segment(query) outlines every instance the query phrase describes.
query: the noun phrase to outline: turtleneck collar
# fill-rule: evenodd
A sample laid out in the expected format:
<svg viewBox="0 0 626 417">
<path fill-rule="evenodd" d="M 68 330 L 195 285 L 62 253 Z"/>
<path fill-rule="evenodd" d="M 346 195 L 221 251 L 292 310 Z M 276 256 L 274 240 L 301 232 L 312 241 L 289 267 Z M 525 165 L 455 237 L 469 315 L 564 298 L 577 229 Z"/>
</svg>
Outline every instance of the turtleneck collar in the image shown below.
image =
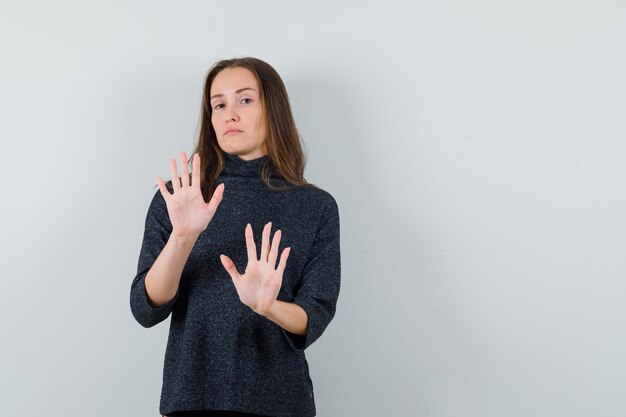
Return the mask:
<svg viewBox="0 0 626 417">
<path fill-rule="evenodd" d="M 270 160 L 268 154 L 251 160 L 245 160 L 236 155 L 223 152 L 224 162 L 224 166 L 221 175 L 228 175 L 246 177 L 255 177 L 260 178 L 261 169 L 265 162 Z M 270 171 L 270 177 L 279 177 L 272 163 Z"/>
</svg>

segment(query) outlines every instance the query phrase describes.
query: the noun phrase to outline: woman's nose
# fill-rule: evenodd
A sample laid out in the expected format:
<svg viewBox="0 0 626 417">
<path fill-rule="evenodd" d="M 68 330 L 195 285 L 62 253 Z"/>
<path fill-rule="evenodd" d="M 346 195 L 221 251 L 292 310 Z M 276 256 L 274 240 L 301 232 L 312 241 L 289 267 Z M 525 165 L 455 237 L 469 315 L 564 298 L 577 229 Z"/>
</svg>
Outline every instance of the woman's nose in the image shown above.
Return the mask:
<svg viewBox="0 0 626 417">
<path fill-rule="evenodd" d="M 238 121 L 239 119 L 238 113 L 232 110 L 229 110 L 226 115 L 227 118 L 226 119 L 228 122 L 233 121 Z"/>
</svg>

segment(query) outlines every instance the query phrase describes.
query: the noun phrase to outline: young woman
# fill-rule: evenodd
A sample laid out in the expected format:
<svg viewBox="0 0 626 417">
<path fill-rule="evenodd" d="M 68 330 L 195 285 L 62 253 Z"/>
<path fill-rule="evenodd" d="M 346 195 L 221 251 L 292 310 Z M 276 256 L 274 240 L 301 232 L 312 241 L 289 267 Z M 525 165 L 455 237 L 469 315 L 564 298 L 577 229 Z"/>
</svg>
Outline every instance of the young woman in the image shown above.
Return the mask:
<svg viewBox="0 0 626 417">
<path fill-rule="evenodd" d="M 303 179 L 305 161 L 284 85 L 276 71 L 264 61 L 248 57 L 217 62 L 208 72 L 204 88 L 200 133 L 189 172 L 187 154 L 180 152 L 181 172 L 179 178 L 176 160 L 170 159 L 171 181 L 157 180 L 160 190 L 156 192 L 148 209 L 137 272 L 131 286 L 130 303 L 133 315 L 142 326 L 151 327 L 171 316 L 163 374 L 160 414 L 170 416 L 249 416 L 310 417 L 316 415 L 313 387 L 304 350 L 320 337 L 334 316 L 340 287 L 340 241 L 338 208 L 333 196 Z"/>
</svg>

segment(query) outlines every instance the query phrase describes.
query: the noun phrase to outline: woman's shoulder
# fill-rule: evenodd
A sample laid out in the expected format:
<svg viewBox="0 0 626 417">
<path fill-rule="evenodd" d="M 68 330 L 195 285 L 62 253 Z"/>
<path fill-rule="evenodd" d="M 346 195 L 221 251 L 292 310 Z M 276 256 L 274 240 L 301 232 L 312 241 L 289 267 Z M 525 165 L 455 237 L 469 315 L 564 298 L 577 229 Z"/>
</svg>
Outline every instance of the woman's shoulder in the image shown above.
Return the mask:
<svg viewBox="0 0 626 417">
<path fill-rule="evenodd" d="M 300 199 L 304 199 L 311 203 L 316 203 L 316 205 L 329 206 L 337 206 L 337 202 L 333 196 L 330 192 L 318 186 L 313 184 L 309 184 L 309 186 L 303 186 L 293 187 L 292 190 L 294 196 Z"/>
<path fill-rule="evenodd" d="M 339 216 L 339 210 L 337 202 L 333 195 L 329 191 L 317 186 L 299 186 L 294 188 L 288 193 L 289 197 L 282 201 L 283 208 L 293 215 L 302 219 L 307 219 L 315 223 L 323 222 L 329 219 L 337 219 Z"/>
</svg>

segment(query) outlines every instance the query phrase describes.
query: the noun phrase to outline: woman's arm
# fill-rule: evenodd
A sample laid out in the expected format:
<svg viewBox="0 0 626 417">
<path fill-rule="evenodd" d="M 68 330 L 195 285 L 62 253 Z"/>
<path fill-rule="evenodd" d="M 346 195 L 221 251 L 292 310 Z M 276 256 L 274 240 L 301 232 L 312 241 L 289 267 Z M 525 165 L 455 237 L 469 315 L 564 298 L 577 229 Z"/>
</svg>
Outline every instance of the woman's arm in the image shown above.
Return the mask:
<svg viewBox="0 0 626 417">
<path fill-rule="evenodd" d="M 165 181 L 161 177 L 157 177 L 157 181 L 168 212 L 172 227 L 172 232 L 166 244 L 149 271 L 145 278 L 145 287 L 149 302 L 154 308 L 165 304 L 174 298 L 178 289 L 183 269 L 196 242 L 200 235 L 207 227 L 222 200 L 224 185 L 220 184 L 215 190 L 209 203 L 205 203 L 200 186 L 200 156 L 194 153 L 192 178 L 190 183 L 187 154 L 181 151 L 181 174 L 179 179 L 176 159 L 170 159 L 170 168 L 172 193 L 166 186 Z"/>
<path fill-rule="evenodd" d="M 177 292 L 184 267 L 195 244 L 199 236 L 182 236 L 172 233 L 162 251 L 155 261 L 145 278 L 145 286 L 149 303 L 156 308 L 161 306 L 173 299 Z"/>
<path fill-rule="evenodd" d="M 308 317 L 304 309 L 297 304 L 276 300 L 269 311 L 269 312 L 264 316 L 289 332 L 299 335 L 306 335 L 307 331 Z"/>
</svg>

